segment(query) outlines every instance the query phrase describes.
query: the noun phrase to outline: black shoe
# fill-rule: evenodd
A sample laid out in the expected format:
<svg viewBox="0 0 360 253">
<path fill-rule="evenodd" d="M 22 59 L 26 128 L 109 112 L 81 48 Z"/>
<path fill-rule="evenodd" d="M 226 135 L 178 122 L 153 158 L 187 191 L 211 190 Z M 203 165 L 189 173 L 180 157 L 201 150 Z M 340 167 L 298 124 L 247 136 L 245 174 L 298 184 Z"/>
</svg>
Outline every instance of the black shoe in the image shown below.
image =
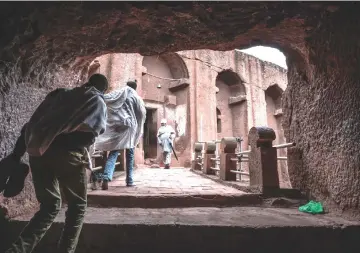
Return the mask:
<svg viewBox="0 0 360 253">
<path fill-rule="evenodd" d="M 170 169 L 170 166 L 169 165 L 165 165 L 164 169 Z"/>
<path fill-rule="evenodd" d="M 133 184 L 126 184 L 127 187 L 135 187 L 137 185 Z"/>
<path fill-rule="evenodd" d="M 102 183 L 102 190 L 108 190 L 108 181 L 106 180 L 105 179 Z"/>
</svg>

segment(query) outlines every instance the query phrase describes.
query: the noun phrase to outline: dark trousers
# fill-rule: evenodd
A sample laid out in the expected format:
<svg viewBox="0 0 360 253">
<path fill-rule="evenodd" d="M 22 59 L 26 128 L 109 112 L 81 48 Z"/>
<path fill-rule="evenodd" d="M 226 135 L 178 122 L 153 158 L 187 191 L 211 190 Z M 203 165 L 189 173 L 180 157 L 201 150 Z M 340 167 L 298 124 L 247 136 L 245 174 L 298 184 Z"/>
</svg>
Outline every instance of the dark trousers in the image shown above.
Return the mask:
<svg viewBox="0 0 360 253">
<path fill-rule="evenodd" d="M 62 201 L 60 191 L 61 186 L 68 204 L 64 228 L 59 243 L 59 247 L 57 252 L 66 253 L 71 253 L 75 252 L 79 236 L 81 231 L 87 204 L 86 159 L 85 154 L 77 152 L 55 151 L 49 151 L 41 157 L 30 157 L 30 164 L 36 196 L 40 204 L 40 209 L 34 216 L 11 247 L 5 253 L 30 253 L 40 241 L 52 224 L 60 210 Z"/>
</svg>

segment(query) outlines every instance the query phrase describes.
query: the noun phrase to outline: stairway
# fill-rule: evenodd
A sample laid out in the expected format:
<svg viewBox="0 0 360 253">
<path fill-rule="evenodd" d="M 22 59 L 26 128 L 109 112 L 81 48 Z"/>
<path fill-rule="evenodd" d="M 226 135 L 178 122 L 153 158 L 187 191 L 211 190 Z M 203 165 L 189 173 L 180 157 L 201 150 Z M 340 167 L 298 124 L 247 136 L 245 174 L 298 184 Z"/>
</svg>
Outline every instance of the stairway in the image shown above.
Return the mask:
<svg viewBox="0 0 360 253">
<path fill-rule="evenodd" d="M 349 221 L 328 215 L 321 215 L 315 216 L 301 213 L 296 209 L 267 208 L 255 207 L 239 207 L 217 208 L 212 207 L 147 209 L 137 208 L 97 208 L 89 207 L 76 253 L 91 253 L 148 252 L 175 253 L 186 252 L 232 252 L 263 253 L 268 252 L 305 253 L 355 253 L 360 252 L 359 236 L 360 232 L 360 223 Z M 34 252 L 35 253 L 49 253 L 54 251 L 59 237 L 64 218 L 64 209 Z M 2 226 L 4 236 L 1 241 L 1 248 L 5 247 L 20 231 L 29 217 L 21 217 Z"/>
<path fill-rule="evenodd" d="M 88 197 L 89 205 L 76 253 L 154 252 L 158 253 L 209 252 L 263 253 L 267 252 L 306 253 L 318 252 L 335 253 L 360 253 L 359 237 L 360 233 L 360 222 L 348 221 L 328 214 L 315 216 L 298 212 L 297 207 L 307 201 L 293 190 L 280 191 L 276 198 L 260 194 L 243 192 L 242 188 L 236 189 L 235 185 L 227 185 L 182 169 L 163 170 L 159 169 L 140 169 L 135 171 L 136 187 L 125 187 L 124 174 L 113 180 L 108 191 L 90 191 Z M 55 222 L 33 253 L 53 253 L 59 238 L 64 219 L 65 210 L 61 211 Z M 0 241 L 0 252 L 13 241 L 32 216 L 30 214 L 0 225 L 0 232 L 3 236 Z"/>
</svg>

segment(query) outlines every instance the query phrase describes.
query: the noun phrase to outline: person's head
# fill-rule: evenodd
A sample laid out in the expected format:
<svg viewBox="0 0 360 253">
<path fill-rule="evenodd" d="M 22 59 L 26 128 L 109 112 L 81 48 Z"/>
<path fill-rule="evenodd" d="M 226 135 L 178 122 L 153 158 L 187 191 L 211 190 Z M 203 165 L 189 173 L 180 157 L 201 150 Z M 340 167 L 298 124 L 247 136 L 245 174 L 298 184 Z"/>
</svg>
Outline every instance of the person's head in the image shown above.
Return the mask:
<svg viewBox="0 0 360 253">
<path fill-rule="evenodd" d="M 166 126 L 167 122 L 167 120 L 166 119 L 162 119 L 161 122 L 161 126 Z"/>
<path fill-rule="evenodd" d="M 108 88 L 108 81 L 106 77 L 104 75 L 100 74 L 96 73 L 98 74 L 93 74 L 89 79 L 88 83 L 85 85 L 88 87 L 94 87 L 98 90 L 103 93 L 105 93 Z"/>
<path fill-rule="evenodd" d="M 126 83 L 127 85 L 128 86 L 135 90 L 137 89 L 137 84 L 136 80 L 134 81 L 129 81 Z"/>
</svg>

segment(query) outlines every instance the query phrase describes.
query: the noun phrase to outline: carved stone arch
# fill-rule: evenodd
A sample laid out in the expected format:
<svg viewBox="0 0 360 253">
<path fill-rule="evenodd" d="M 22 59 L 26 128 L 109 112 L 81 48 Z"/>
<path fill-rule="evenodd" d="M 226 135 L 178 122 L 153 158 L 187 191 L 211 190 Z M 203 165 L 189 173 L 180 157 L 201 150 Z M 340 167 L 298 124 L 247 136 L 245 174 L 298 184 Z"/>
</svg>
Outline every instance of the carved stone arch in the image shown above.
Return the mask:
<svg viewBox="0 0 360 253">
<path fill-rule="evenodd" d="M 244 84 L 244 80 L 242 79 L 238 73 L 236 73 L 229 69 L 222 71 L 217 75 L 216 82 L 216 86 L 219 88 L 220 83 L 226 84 L 229 88 L 230 93 L 232 97 L 236 97 L 240 95 L 246 95 L 246 89 Z"/>
<path fill-rule="evenodd" d="M 170 74 L 166 76 L 160 76 L 168 79 L 162 79 L 166 85 L 170 92 L 174 92 L 186 88 L 189 84 L 189 73 L 186 65 L 182 58 L 176 53 L 167 53 L 156 56 L 144 56 L 143 61 L 143 65 L 145 73 L 142 74 L 146 76 L 146 74 L 150 75 L 157 74 L 152 72 L 150 66 L 157 62 L 167 68 Z M 152 58 L 153 63 L 149 64 Z M 176 80 L 170 80 L 174 78 Z"/>
<path fill-rule="evenodd" d="M 186 65 L 182 58 L 176 53 L 165 53 L 167 54 L 162 54 L 160 57 L 166 62 L 169 67 L 171 72 L 174 79 L 189 78 L 189 73 Z"/>
<path fill-rule="evenodd" d="M 274 84 L 270 86 L 265 90 L 265 96 L 266 96 L 272 99 L 274 104 L 274 110 L 280 110 L 281 108 L 281 104 L 282 96 L 284 91 L 277 85 L 279 84 Z"/>
</svg>

